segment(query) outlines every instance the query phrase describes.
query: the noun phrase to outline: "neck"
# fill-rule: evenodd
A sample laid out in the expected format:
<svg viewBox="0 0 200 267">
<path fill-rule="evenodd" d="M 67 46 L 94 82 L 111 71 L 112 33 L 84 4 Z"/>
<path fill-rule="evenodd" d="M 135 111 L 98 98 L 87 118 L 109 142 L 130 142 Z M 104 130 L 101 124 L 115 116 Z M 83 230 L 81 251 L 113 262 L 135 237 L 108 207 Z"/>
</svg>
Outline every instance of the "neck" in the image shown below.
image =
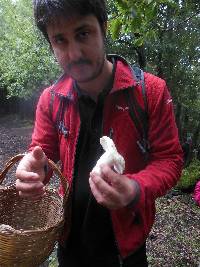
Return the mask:
<svg viewBox="0 0 200 267">
<path fill-rule="evenodd" d="M 113 65 L 111 62 L 106 59 L 105 60 L 104 65 L 101 73 L 97 78 L 87 83 L 78 83 L 78 85 L 81 89 L 82 90 L 87 93 L 90 97 L 96 101 L 99 94 L 105 87 L 110 79 L 112 75 L 112 71 Z"/>
</svg>

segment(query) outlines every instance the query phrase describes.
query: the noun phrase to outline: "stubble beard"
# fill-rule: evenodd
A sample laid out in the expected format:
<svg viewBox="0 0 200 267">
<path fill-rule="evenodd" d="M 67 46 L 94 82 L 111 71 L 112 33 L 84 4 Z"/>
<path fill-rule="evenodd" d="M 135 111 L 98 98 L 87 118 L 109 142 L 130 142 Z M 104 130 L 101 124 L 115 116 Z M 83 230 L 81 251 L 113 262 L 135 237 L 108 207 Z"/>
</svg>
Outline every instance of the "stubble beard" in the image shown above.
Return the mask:
<svg viewBox="0 0 200 267">
<path fill-rule="evenodd" d="M 74 65 L 82 65 L 83 71 L 84 73 L 84 65 L 87 69 L 88 64 L 90 68 L 94 68 L 91 61 L 86 59 L 81 59 L 77 62 L 70 64 L 66 67 L 65 73 L 68 74 L 69 72 L 69 76 L 73 79 L 78 83 L 86 83 L 90 82 L 94 80 L 99 76 L 100 76 L 103 71 L 104 66 L 106 59 L 105 46 L 104 46 L 102 54 L 99 57 L 96 62 L 97 62 L 95 67 L 96 71 L 92 73 L 91 74 L 91 75 L 86 78 L 87 77 L 80 78 L 80 79 L 75 77 L 72 73 L 70 76 L 70 70 L 73 66 Z"/>
</svg>

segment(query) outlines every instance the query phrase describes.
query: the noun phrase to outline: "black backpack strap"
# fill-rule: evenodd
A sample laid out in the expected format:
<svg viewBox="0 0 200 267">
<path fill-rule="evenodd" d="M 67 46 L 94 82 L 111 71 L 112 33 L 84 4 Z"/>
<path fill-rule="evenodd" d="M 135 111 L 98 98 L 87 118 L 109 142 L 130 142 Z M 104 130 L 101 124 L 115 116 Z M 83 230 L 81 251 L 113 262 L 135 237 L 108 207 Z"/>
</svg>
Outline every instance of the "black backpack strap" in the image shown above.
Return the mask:
<svg viewBox="0 0 200 267">
<path fill-rule="evenodd" d="M 142 124 L 143 128 L 143 134 L 145 139 L 148 140 L 148 106 L 147 101 L 146 90 L 144 78 L 144 74 L 143 70 L 136 66 L 133 66 L 132 68 L 134 75 L 135 73 L 137 83 L 140 84 L 141 84 L 142 89 L 142 93 L 144 104 L 144 109 L 141 108 L 138 104 L 135 98 L 136 111 L 138 112 L 139 116 L 141 119 Z M 133 97 L 133 94 L 132 95 Z"/>
<path fill-rule="evenodd" d="M 64 134 L 62 135 L 66 138 L 68 135 L 68 130 L 65 126 L 64 121 L 64 116 L 66 109 L 68 105 L 68 99 L 65 97 L 60 95 L 56 95 L 59 99 L 59 105 L 58 110 L 56 114 L 55 120 L 53 120 L 53 107 L 55 96 L 55 93 L 53 92 L 51 92 L 51 96 L 49 106 L 49 108 L 52 120 L 54 121 L 56 129 L 57 129 L 60 134 Z"/>
<path fill-rule="evenodd" d="M 53 117 L 53 106 L 55 95 L 55 93 L 51 88 L 50 95 L 49 110 L 49 112 L 52 119 Z"/>
<path fill-rule="evenodd" d="M 128 88 L 125 92 L 126 97 L 129 108 L 129 114 L 135 125 L 135 126 L 140 134 L 141 139 L 136 141 L 141 151 L 144 155 L 146 160 L 148 159 L 149 150 L 150 148 L 148 138 L 148 109 L 147 104 L 146 91 L 144 79 L 144 74 L 142 70 L 138 67 L 137 66 L 133 66 L 132 68 L 133 76 L 137 83 L 141 84 L 144 103 L 144 109 L 139 105 L 137 100 L 134 94 L 134 89 L 136 88 L 132 87 Z"/>
<path fill-rule="evenodd" d="M 57 84 L 64 78 L 65 74 L 64 74 L 60 76 L 53 84 L 50 91 L 51 97 L 50 95 L 49 109 L 50 115 L 53 119 L 53 107 L 55 96 L 56 94 L 54 89 Z"/>
<path fill-rule="evenodd" d="M 68 99 L 64 96 L 59 96 L 59 102 L 60 100 L 59 106 L 58 113 L 57 111 L 56 118 L 56 126 L 60 134 L 62 134 L 66 139 L 67 137 L 69 132 L 64 123 L 64 116 L 66 109 L 68 105 Z"/>
<path fill-rule="evenodd" d="M 63 79 L 64 75 L 63 75 L 54 83 L 50 92 L 51 93 L 49 107 L 50 114 L 53 120 L 53 106 L 55 98 L 55 96 L 58 97 L 59 101 L 59 103 L 58 112 L 57 110 L 55 121 L 54 121 L 56 128 L 61 135 L 62 133 L 65 138 L 68 136 L 68 130 L 65 125 L 64 122 L 64 115 L 67 107 L 69 103 L 69 101 L 66 97 L 55 93 L 54 88 L 58 82 L 62 79 Z"/>
</svg>

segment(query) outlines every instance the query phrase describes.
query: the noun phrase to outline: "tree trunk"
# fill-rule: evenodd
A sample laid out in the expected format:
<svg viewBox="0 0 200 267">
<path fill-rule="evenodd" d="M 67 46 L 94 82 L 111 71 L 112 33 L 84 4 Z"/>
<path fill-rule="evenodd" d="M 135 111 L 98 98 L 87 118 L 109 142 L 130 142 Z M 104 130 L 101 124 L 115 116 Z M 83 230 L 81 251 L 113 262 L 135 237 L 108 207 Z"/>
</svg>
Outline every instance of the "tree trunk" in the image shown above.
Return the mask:
<svg viewBox="0 0 200 267">
<path fill-rule="evenodd" d="M 193 137 L 193 147 L 196 148 L 197 147 L 199 142 L 200 128 L 200 120 L 198 124 L 198 125 L 194 132 Z"/>
<path fill-rule="evenodd" d="M 182 143 L 183 141 L 183 134 L 182 129 L 182 125 L 181 121 L 182 123 L 181 117 L 182 119 L 182 107 L 181 103 L 177 103 L 176 107 L 175 112 L 176 123 L 178 128 L 179 134 L 179 138 Z"/>
<path fill-rule="evenodd" d="M 145 69 L 146 65 L 146 59 L 145 50 L 144 46 L 140 46 L 142 47 L 137 47 L 136 50 L 138 58 L 138 62 L 141 69 Z"/>
</svg>

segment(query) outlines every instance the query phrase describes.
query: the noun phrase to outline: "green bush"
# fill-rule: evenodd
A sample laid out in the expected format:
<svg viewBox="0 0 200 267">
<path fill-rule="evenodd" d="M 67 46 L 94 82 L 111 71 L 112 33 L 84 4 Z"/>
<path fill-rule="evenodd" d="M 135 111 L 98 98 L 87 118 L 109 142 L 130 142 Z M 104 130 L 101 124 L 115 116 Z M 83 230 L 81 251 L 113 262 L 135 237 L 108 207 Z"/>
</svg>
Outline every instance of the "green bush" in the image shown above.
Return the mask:
<svg viewBox="0 0 200 267">
<path fill-rule="evenodd" d="M 194 187 L 196 183 L 200 178 L 200 161 L 196 159 L 194 159 L 189 165 L 188 167 L 184 168 L 180 179 L 176 187 L 177 188 L 181 190 L 186 190 Z"/>
</svg>

